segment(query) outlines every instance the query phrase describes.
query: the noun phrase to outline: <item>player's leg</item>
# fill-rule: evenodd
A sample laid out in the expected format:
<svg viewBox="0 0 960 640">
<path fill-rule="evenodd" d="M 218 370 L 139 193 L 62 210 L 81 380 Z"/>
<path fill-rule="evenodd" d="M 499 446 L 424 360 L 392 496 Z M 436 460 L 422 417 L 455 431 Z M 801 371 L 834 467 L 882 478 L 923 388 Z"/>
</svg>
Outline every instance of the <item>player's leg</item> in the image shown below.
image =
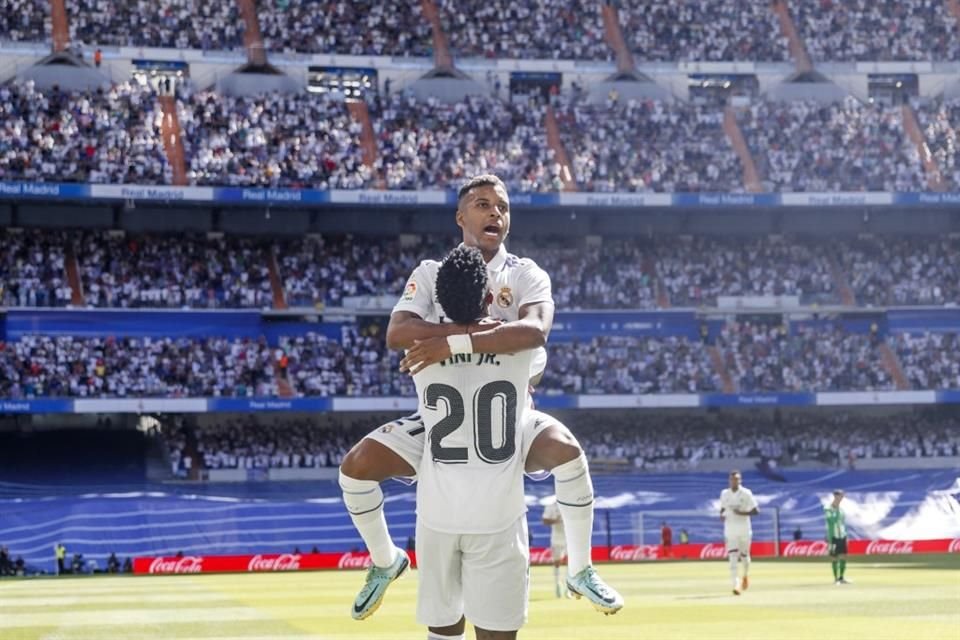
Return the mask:
<svg viewBox="0 0 960 640">
<path fill-rule="evenodd" d="M 339 480 L 344 502 L 353 523 L 367 547 L 373 564 L 367 575 L 365 584 L 356 598 L 352 614 L 355 619 L 365 619 L 379 607 L 386 589 L 409 565 L 407 554 L 393 544 L 383 512 L 383 495 L 379 482 L 392 477 L 414 477 L 422 455 L 424 428 L 418 416 L 411 416 L 381 426 L 354 446 L 344 459 L 340 467 Z"/>
<path fill-rule="evenodd" d="M 840 585 L 839 574 L 839 566 L 837 544 L 837 538 L 831 538 L 828 549 L 829 556 L 831 560 L 831 566 L 835 585 L 836 584 Z"/>
<path fill-rule="evenodd" d="M 526 620 L 529 591 L 529 550 L 526 518 L 522 516 L 510 527 L 504 531 L 491 534 L 465 535 L 461 537 L 461 548 L 463 555 L 463 599 L 465 616 L 475 626 L 476 638 L 490 640 L 513 640 Z"/>
<path fill-rule="evenodd" d="M 564 524 L 567 545 L 568 573 L 567 585 L 576 597 L 586 596 L 594 607 L 605 613 L 614 613 L 623 606 L 623 597 L 603 582 L 592 567 L 591 554 L 591 543 L 594 515 L 593 486 L 586 457 L 576 439 L 566 426 L 551 416 L 538 411 L 530 411 L 524 426 L 524 452 L 526 472 L 549 471 L 553 474 L 558 505 Z"/>
<path fill-rule="evenodd" d="M 845 576 L 845 572 L 847 561 L 847 538 L 842 538 L 838 540 L 837 550 L 838 558 L 838 579 L 840 584 L 849 584 L 849 582 Z"/>
<path fill-rule="evenodd" d="M 751 557 L 750 552 L 752 540 L 750 536 L 744 536 L 738 544 L 739 548 L 739 561 L 742 566 L 741 590 L 744 591 L 748 589 L 749 585 L 749 574 L 751 563 Z"/>
<path fill-rule="evenodd" d="M 732 590 L 734 595 L 740 595 L 740 588 L 738 572 L 739 549 L 738 538 L 735 536 L 727 536 L 725 540 Z"/>
<path fill-rule="evenodd" d="M 417 524 L 416 543 L 418 566 L 417 622 L 428 626 L 428 640 L 465 640 L 465 624 L 463 604 L 462 559 L 457 547 L 459 536 L 437 532 Z"/>
</svg>

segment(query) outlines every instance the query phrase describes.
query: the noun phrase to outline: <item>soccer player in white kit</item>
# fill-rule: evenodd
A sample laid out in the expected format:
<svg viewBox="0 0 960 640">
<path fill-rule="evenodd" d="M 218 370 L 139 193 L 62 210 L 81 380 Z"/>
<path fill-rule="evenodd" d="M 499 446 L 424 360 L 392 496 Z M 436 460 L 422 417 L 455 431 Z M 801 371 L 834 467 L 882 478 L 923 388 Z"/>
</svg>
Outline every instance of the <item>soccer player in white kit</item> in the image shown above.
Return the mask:
<svg viewBox="0 0 960 640">
<path fill-rule="evenodd" d="M 413 370 L 426 437 L 418 473 L 416 542 L 419 574 L 417 620 L 429 628 L 428 638 L 463 638 L 465 618 L 476 626 L 477 638 L 512 640 L 526 619 L 529 582 L 529 554 L 523 483 L 523 422 L 535 418 L 529 407 L 529 371 L 536 352 L 528 350 L 512 354 L 473 353 L 469 334 L 448 336 L 452 355 L 447 361 Z M 475 248 L 461 246 L 450 252 L 438 270 L 436 281 L 437 300 L 452 321 L 465 326 L 486 315 L 487 269 L 481 253 Z"/>
<path fill-rule="evenodd" d="M 749 587 L 750 550 L 752 539 L 751 518 L 759 513 L 757 503 L 751 491 L 741 485 L 741 475 L 739 471 L 732 471 L 729 476 L 729 488 L 723 490 L 720 497 L 720 516 L 724 523 L 724 534 L 730 569 L 733 594 L 738 595 Z M 738 566 L 741 562 L 743 566 L 742 579 L 738 574 Z"/>
<path fill-rule="evenodd" d="M 442 362 L 452 355 L 447 336 L 468 336 L 475 353 L 508 354 L 537 349 L 531 382 L 538 380 L 546 361 L 544 345 L 552 323 L 554 311 L 549 276 L 532 261 L 508 254 L 503 244 L 510 228 L 510 204 L 504 183 L 494 175 L 480 175 L 467 182 L 458 193 L 457 223 L 463 231 L 463 245 L 479 247 L 487 264 L 492 301 L 488 316 L 503 322 L 495 327 L 452 324 L 435 301 L 434 286 L 439 263 L 426 259 L 414 270 L 391 316 L 386 336 L 388 348 L 408 350 L 400 369 L 409 370 Z M 423 455 L 425 427 L 421 416 L 415 414 L 378 427 L 352 448 L 341 464 L 339 479 L 348 513 L 371 554 L 372 563 L 364 584 L 353 604 L 352 617 L 364 620 L 378 608 L 389 585 L 407 568 L 409 561 L 404 552 L 393 545 L 383 513 L 383 495 L 379 482 L 394 477 L 415 477 Z M 593 488 L 585 455 L 571 432 L 554 417 L 535 411 L 536 419 L 524 425 L 524 458 L 526 471 L 549 470 L 553 475 L 566 530 L 568 553 L 568 586 L 577 597 L 584 596 L 597 610 L 612 614 L 623 606 L 623 597 L 603 582 L 591 564 L 591 543 L 593 519 Z"/>
<path fill-rule="evenodd" d="M 555 496 L 545 507 L 542 516 L 542 523 L 550 528 L 550 548 L 553 562 L 556 597 L 572 597 L 566 587 L 566 582 L 560 578 L 560 569 L 566 555 L 566 542 L 563 521 Z"/>
</svg>

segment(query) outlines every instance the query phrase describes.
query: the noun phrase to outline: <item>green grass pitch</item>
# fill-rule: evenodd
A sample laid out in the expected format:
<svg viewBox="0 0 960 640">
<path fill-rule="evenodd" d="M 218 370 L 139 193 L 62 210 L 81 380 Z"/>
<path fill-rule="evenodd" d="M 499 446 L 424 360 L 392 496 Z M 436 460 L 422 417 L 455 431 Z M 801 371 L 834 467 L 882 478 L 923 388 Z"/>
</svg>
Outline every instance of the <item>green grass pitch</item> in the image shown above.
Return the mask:
<svg viewBox="0 0 960 640">
<path fill-rule="evenodd" d="M 737 598 L 729 592 L 726 562 L 672 562 L 600 566 L 602 575 L 623 593 L 627 607 L 615 616 L 604 617 L 584 602 L 554 598 L 551 568 L 533 569 L 529 619 L 519 637 L 533 639 L 625 640 L 629 639 L 690 640 L 960 640 L 960 555 L 875 558 L 850 561 L 847 572 L 854 585 L 835 587 L 827 561 L 754 561 L 749 591 Z M 231 640 L 347 640 L 422 640 L 427 634 L 413 619 L 417 579 L 416 571 L 392 585 L 384 603 L 372 618 L 358 623 L 349 617 L 349 609 L 364 574 L 355 571 L 277 574 L 0 580 L 0 640 L 204 639 Z"/>
</svg>

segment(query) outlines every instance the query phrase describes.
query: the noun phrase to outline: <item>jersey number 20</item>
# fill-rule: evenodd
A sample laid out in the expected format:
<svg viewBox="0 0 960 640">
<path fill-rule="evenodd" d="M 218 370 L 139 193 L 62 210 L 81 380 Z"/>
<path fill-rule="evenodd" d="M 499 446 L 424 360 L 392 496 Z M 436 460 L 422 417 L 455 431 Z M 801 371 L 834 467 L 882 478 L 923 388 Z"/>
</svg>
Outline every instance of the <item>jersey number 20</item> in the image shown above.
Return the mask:
<svg viewBox="0 0 960 640">
<path fill-rule="evenodd" d="M 474 443 L 477 454 L 483 461 L 493 464 L 505 462 L 515 455 L 515 442 L 518 394 L 514 384 L 501 380 L 488 383 L 480 388 L 474 396 Z M 448 408 L 448 415 L 439 421 L 431 430 L 429 435 L 433 460 L 448 463 L 466 463 L 468 459 L 468 447 L 443 447 L 442 440 L 462 426 L 465 420 L 464 401 L 459 391 L 450 385 L 435 383 L 428 386 L 425 393 L 425 405 L 434 410 L 439 400 L 444 399 Z M 493 446 L 493 403 L 499 396 L 503 407 L 503 439 L 501 446 Z"/>
</svg>

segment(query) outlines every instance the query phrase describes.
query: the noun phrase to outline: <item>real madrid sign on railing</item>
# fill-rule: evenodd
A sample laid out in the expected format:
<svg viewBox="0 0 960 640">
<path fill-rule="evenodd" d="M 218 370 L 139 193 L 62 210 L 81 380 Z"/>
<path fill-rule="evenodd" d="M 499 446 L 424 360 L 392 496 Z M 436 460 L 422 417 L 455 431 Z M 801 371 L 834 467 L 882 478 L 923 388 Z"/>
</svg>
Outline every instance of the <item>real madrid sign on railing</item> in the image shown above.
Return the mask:
<svg viewBox="0 0 960 640">
<path fill-rule="evenodd" d="M 130 185 L 0 182 L 0 198 L 17 199 L 178 202 L 291 206 L 331 204 L 363 204 L 379 206 L 456 205 L 456 192 L 451 190 L 402 191 L 382 190 L 317 190 L 305 189 L 146 185 Z M 960 206 L 960 193 L 901 193 L 879 192 L 789 193 L 640 193 L 630 192 L 596 193 L 590 192 L 518 193 L 512 198 L 514 206 L 547 207 L 633 208 L 816 207 L 905 206 Z"/>
</svg>

